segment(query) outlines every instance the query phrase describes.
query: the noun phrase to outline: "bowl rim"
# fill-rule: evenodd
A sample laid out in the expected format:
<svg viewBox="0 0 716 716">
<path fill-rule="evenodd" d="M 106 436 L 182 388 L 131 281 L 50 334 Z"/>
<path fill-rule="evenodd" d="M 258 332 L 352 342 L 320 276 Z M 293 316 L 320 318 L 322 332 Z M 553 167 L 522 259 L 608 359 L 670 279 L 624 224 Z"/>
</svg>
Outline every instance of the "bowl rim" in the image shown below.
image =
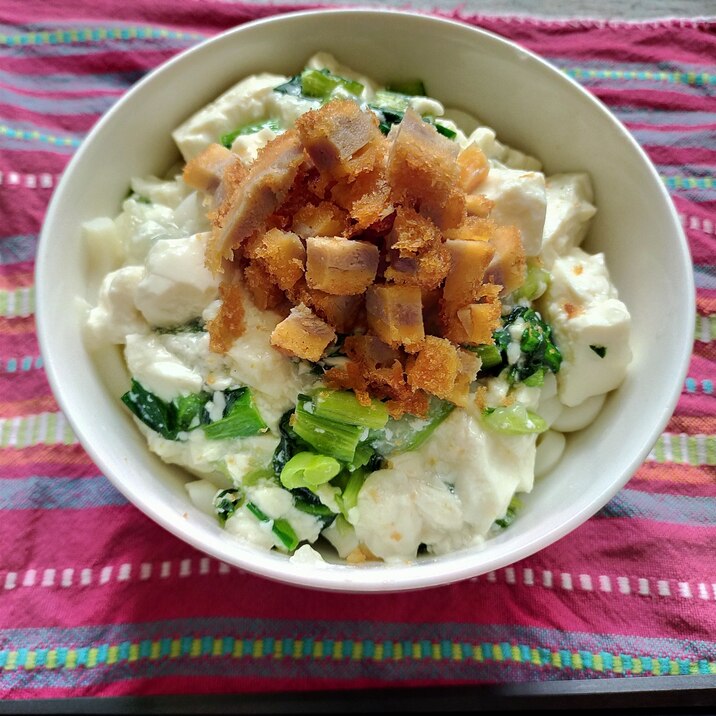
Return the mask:
<svg viewBox="0 0 716 716">
<path fill-rule="evenodd" d="M 648 155 L 615 115 L 590 92 L 539 55 L 498 34 L 461 21 L 427 13 L 389 8 L 317 8 L 274 15 L 250 21 L 212 36 L 182 51 L 154 68 L 125 92 L 92 128 L 66 167 L 49 204 L 40 233 L 35 266 L 37 336 L 47 378 L 57 402 L 81 444 L 104 475 L 134 506 L 176 537 L 216 559 L 277 582 L 305 588 L 348 593 L 371 592 L 388 593 L 437 587 L 461 581 L 505 567 L 538 552 L 570 533 L 601 509 L 627 482 L 643 462 L 666 425 L 679 399 L 688 368 L 693 346 L 693 339 L 682 346 L 678 359 L 679 371 L 672 374 L 672 384 L 663 412 L 663 418 L 654 423 L 648 440 L 635 454 L 619 479 L 605 486 L 599 497 L 561 523 L 547 530 L 538 539 L 510 552 L 475 561 L 475 553 L 452 553 L 434 561 L 395 565 L 387 563 L 366 567 L 324 564 L 310 565 L 293 563 L 284 555 L 255 553 L 255 559 L 245 559 L 233 552 L 223 540 L 211 543 L 190 531 L 185 531 L 154 507 L 152 501 L 122 482 L 84 434 L 83 419 L 67 410 L 66 390 L 52 352 L 49 329 L 41 307 L 50 299 L 49 284 L 42 278 L 49 275 L 45 257 L 50 231 L 66 188 L 71 182 L 75 167 L 81 163 L 87 148 L 121 108 L 161 73 L 203 51 L 209 46 L 258 27 L 275 23 L 300 22 L 302 18 L 321 15 L 329 19 L 336 16 L 398 16 L 414 22 L 450 26 L 459 31 L 479 35 L 499 43 L 538 64 L 587 100 L 592 109 L 607 118 L 631 145 L 652 177 L 672 220 L 674 236 L 683 265 L 687 266 L 684 311 L 691 326 L 696 309 L 692 261 L 687 241 L 673 202 Z"/>
</svg>

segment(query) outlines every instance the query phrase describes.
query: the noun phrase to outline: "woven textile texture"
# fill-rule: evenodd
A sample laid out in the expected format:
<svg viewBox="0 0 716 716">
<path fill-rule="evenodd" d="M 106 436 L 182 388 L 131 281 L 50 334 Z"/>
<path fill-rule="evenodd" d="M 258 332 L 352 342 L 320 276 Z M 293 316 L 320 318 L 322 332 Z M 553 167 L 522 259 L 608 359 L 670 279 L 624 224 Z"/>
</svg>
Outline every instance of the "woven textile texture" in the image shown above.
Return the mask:
<svg viewBox="0 0 716 716">
<path fill-rule="evenodd" d="M 540 54 L 607 103 L 647 151 L 673 198 L 690 243 L 698 292 L 693 357 L 675 414 L 639 471 L 605 508 L 564 540 L 508 568 L 444 588 L 387 596 L 329 594 L 287 587 L 232 569 L 192 549 L 147 519 L 115 490 L 83 451 L 54 400 L 44 374 L 35 331 L 33 271 L 38 236 L 52 190 L 72 154 L 100 115 L 146 72 L 209 36 L 253 19 L 298 8 L 202 0 L 18 2 L 0 1 L 0 511 L 0 695 L 6 698 L 235 691 L 244 692 L 410 685 L 438 685 L 683 674 L 716 674 L 716 210 L 716 26 L 706 22 L 670 21 L 630 24 L 453 15 L 456 19 L 491 30 Z"/>
</svg>

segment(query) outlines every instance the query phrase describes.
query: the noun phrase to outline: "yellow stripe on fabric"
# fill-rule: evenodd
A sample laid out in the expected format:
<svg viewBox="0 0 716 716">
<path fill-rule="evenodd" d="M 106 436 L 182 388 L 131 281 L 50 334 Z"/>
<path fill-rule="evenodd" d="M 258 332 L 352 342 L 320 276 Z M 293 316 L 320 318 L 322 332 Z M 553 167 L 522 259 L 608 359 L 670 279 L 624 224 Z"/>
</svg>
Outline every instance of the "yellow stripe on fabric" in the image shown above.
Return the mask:
<svg viewBox="0 0 716 716">
<path fill-rule="evenodd" d="M 95 27 L 59 29 L 54 30 L 5 34 L 0 34 L 0 45 L 13 47 L 28 46 L 59 45 L 102 42 L 108 40 L 130 41 L 139 40 L 166 39 L 197 41 L 205 39 L 207 35 L 196 32 L 187 32 L 151 26 L 130 26 L 128 27 Z"/>
<path fill-rule="evenodd" d="M 716 660 L 693 659 L 689 661 L 671 658 L 629 655 L 601 651 L 593 653 L 530 647 L 523 645 L 500 643 L 467 645 L 462 642 L 430 642 L 427 657 L 438 662 L 456 663 L 463 662 L 528 663 L 540 668 L 547 666 L 564 671 L 582 671 L 586 669 L 616 675 L 631 674 L 668 675 L 716 673 Z M 168 653 L 162 654 L 162 644 L 168 640 L 159 640 L 75 648 L 42 650 L 45 659 L 38 659 L 38 650 L 12 649 L 0 651 L 0 662 L 4 671 L 65 669 L 70 671 L 162 659 L 174 660 L 184 658 L 224 658 L 225 638 L 215 636 L 202 638 L 195 636 L 188 640 L 172 639 Z M 234 638 L 231 656 L 237 660 L 248 657 L 259 660 L 267 656 L 282 659 L 344 660 L 381 662 L 385 660 L 421 662 L 426 657 L 425 642 L 352 640 L 350 644 L 343 640 L 311 640 L 311 655 L 304 653 L 305 642 L 301 639 L 285 640 L 280 638 L 246 639 Z M 181 647 L 187 640 L 188 650 Z"/>
</svg>

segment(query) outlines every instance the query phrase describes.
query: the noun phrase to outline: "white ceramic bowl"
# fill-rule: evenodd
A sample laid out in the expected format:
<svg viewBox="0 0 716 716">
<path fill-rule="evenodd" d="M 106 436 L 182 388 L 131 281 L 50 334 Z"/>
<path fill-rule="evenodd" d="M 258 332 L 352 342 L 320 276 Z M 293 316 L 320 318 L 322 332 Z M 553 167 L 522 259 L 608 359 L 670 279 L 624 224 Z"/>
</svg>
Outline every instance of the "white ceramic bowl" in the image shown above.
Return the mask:
<svg viewBox="0 0 716 716">
<path fill-rule="evenodd" d="M 591 95 L 538 57 L 495 35 L 457 23 L 414 14 L 371 10 L 338 10 L 284 15 L 241 26 L 183 53 L 143 79 L 102 118 L 71 161 L 55 193 L 42 232 L 37 263 L 38 333 L 49 379 L 60 404 L 81 441 L 100 469 L 136 506 L 175 535 L 219 559 L 258 574 L 295 585 L 345 591 L 398 591 L 449 583 L 500 568 L 533 553 L 569 533 L 601 508 L 639 467 L 666 424 L 678 399 L 690 356 L 695 310 L 690 256 L 675 211 L 653 166 L 622 125 Z M 117 350 L 103 356 L 98 365 L 82 345 L 80 312 L 73 310 L 77 297 L 95 299 L 79 225 L 90 218 L 117 214 L 130 177 L 164 172 L 178 156 L 169 133 L 183 120 L 241 78 L 263 70 L 294 74 L 315 51 L 328 50 L 344 63 L 378 79 L 421 77 L 434 97 L 475 114 L 497 131 L 500 140 L 542 158 L 547 172 L 588 171 L 594 182 L 598 212 L 585 246 L 591 251 L 604 251 L 614 280 L 633 317 L 633 361 L 626 381 L 608 399 L 596 422 L 571 438 L 559 466 L 536 485 L 513 525 L 481 548 L 421 560 L 405 567 L 374 564 L 362 566 L 293 564 L 285 555 L 260 551 L 237 541 L 192 505 L 183 486 L 189 477 L 182 470 L 165 464 L 149 452 L 142 437 L 118 399 L 129 381 Z"/>
</svg>

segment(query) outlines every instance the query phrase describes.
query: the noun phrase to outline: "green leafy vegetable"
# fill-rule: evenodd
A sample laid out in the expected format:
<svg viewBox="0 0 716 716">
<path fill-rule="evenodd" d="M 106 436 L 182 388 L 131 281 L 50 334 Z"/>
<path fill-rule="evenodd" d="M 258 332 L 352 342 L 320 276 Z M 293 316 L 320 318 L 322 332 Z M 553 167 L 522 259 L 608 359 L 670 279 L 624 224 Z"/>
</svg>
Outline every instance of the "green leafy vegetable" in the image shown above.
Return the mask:
<svg viewBox="0 0 716 716">
<path fill-rule="evenodd" d="M 222 418 L 201 426 L 207 438 L 213 440 L 251 436 L 265 431 L 267 427 L 255 406 L 252 393 L 248 387 L 234 389 L 224 391 L 225 405 Z M 207 412 L 205 408 L 204 414 L 206 419 Z"/>
<path fill-rule="evenodd" d="M 218 520 L 223 527 L 226 522 L 245 501 L 245 497 L 242 491 L 237 488 L 231 488 L 219 492 L 214 499 L 214 507 Z"/>
<path fill-rule="evenodd" d="M 408 80 L 399 81 L 388 83 L 387 90 L 391 92 L 396 93 L 413 96 L 427 96 L 427 92 L 423 81 L 419 79 L 410 79 Z"/>
<path fill-rule="evenodd" d="M 509 406 L 502 406 L 494 408 L 486 408 L 482 413 L 483 420 L 487 427 L 497 432 L 513 435 L 541 433 L 547 430 L 548 426 L 545 420 L 535 413 L 529 410 L 522 404 L 516 403 Z"/>
<path fill-rule="evenodd" d="M 319 518 L 322 522 L 324 527 L 328 526 L 335 519 L 336 515 L 330 508 L 323 504 L 317 496 L 310 490 L 306 488 L 298 488 L 291 491 L 293 496 L 294 507 L 301 511 Z"/>
<path fill-rule="evenodd" d="M 512 383 L 523 382 L 529 385 L 541 385 L 547 370 L 557 374 L 561 366 L 562 354 L 552 341 L 552 329 L 534 309 L 524 306 L 516 306 L 503 321 L 503 326 L 495 331 L 493 335 L 495 345 L 502 355 L 502 361 L 492 366 L 488 373 L 496 374 L 507 368 L 507 379 Z M 512 340 L 511 328 L 520 318 L 525 322 L 520 341 L 520 356 L 515 363 L 509 364 L 507 356 L 507 350 Z"/>
<path fill-rule="evenodd" d="M 196 427 L 200 424 L 206 403 L 211 400 L 212 396 L 206 392 L 198 393 L 180 397 L 173 402 L 176 407 L 176 426 L 178 431 L 188 431 Z"/>
<path fill-rule="evenodd" d="M 179 397 L 170 402 L 166 402 L 146 389 L 136 380 L 132 378 L 131 387 L 120 399 L 130 409 L 132 413 L 150 428 L 168 440 L 183 439 L 182 434 L 201 427 L 209 440 L 249 436 L 265 431 L 267 427 L 255 407 L 251 391 L 245 387 L 224 391 L 225 406 L 222 417 L 217 421 L 211 422 L 207 406 L 215 397 L 217 393 L 202 392 Z"/>
<path fill-rule="evenodd" d="M 230 149 L 237 137 L 253 134 L 265 129 L 269 129 L 277 133 L 281 128 L 280 121 L 270 118 L 242 126 L 232 132 L 222 135 L 219 142 L 225 147 Z"/>
<path fill-rule="evenodd" d="M 607 352 L 607 348 L 605 346 L 597 345 L 589 345 L 590 349 L 596 353 L 600 358 L 604 358 L 605 357 Z"/>
<path fill-rule="evenodd" d="M 183 324 L 167 327 L 155 327 L 154 330 L 157 334 L 163 335 L 172 334 L 170 335 L 185 333 L 196 333 L 203 332 L 205 329 L 204 321 L 200 318 L 196 318 Z"/>
<path fill-rule="evenodd" d="M 272 460 L 272 465 L 275 476 L 279 478 L 284 467 L 294 455 L 302 451 L 310 450 L 310 446 L 295 433 L 291 426 L 291 420 L 294 414 L 294 410 L 292 409 L 283 414 L 279 422 L 279 443 L 276 448 Z"/>
<path fill-rule="evenodd" d="M 268 516 L 254 503 L 248 502 L 245 507 L 258 519 L 262 522 L 268 523 L 272 522 L 272 531 L 280 541 L 288 552 L 295 550 L 298 545 L 299 541 L 295 532 L 288 521 L 284 519 L 273 519 Z"/>
<path fill-rule="evenodd" d="M 132 378 L 130 390 L 120 397 L 122 401 L 135 416 L 150 428 L 168 440 L 176 440 L 178 431 L 176 417 L 176 407 L 171 403 L 166 402 L 147 390 L 137 381 Z"/>
<path fill-rule="evenodd" d="M 341 471 L 341 465 L 335 458 L 324 455 L 319 455 L 309 452 L 301 452 L 296 454 L 286 463 L 281 472 L 280 477 L 281 484 L 287 489 L 302 488 L 312 489 L 328 482 Z"/>
</svg>

